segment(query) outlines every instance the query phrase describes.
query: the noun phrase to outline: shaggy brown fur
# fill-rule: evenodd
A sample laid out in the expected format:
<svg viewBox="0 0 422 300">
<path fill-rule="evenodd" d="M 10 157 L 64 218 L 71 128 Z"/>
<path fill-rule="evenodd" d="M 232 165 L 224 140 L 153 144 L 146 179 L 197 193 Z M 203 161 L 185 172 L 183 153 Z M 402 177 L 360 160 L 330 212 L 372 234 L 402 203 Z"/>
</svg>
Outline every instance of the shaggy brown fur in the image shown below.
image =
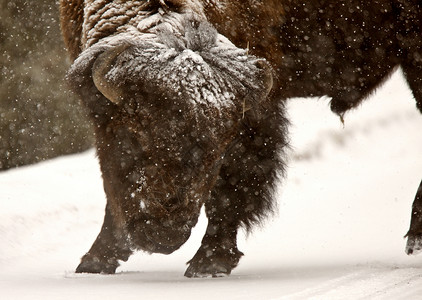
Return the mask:
<svg viewBox="0 0 422 300">
<path fill-rule="evenodd" d="M 286 146 L 287 121 L 283 116 L 283 98 L 302 96 L 331 96 L 331 109 L 341 117 L 350 109 L 356 107 L 398 67 L 402 67 L 416 100 L 418 109 L 422 111 L 421 8 L 418 1 L 304 1 L 177 0 L 130 1 L 92 0 L 81 1 L 61 0 L 63 34 L 72 57 L 78 57 L 69 73 L 71 85 L 90 110 L 96 128 L 97 146 L 108 201 L 104 225 L 96 241 L 76 271 L 114 273 L 119 260 L 126 260 L 135 248 L 153 252 L 170 253 L 184 243 L 197 220 L 200 207 L 204 202 L 209 224 L 200 248 L 191 261 L 185 275 L 189 277 L 229 274 L 242 256 L 236 245 L 236 233 L 241 224 L 248 229 L 273 210 L 272 190 L 283 165 L 280 154 Z M 422 247 L 421 209 L 412 216 L 412 225 L 409 233 L 408 254 Z M 414 208 L 422 207 L 419 190 Z M 271 77 L 266 61 L 274 71 Z M 214 100 L 221 104 L 215 107 Z"/>
</svg>

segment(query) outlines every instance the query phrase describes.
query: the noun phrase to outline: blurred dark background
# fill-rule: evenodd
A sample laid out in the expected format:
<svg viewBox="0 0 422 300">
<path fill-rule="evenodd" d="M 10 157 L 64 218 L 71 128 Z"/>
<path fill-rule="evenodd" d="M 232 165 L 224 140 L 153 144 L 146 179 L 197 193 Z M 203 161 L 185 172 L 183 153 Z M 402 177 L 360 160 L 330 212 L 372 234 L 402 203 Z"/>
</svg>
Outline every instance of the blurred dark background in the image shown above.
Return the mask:
<svg viewBox="0 0 422 300">
<path fill-rule="evenodd" d="M 70 64 L 60 33 L 58 1 L 50 0 L 25 1 L 20 0 L 0 0 L 0 170 L 38 162 L 61 155 L 83 151 L 91 147 L 93 140 L 92 132 L 84 110 L 75 96 L 69 92 L 64 79 L 66 71 Z"/>
</svg>

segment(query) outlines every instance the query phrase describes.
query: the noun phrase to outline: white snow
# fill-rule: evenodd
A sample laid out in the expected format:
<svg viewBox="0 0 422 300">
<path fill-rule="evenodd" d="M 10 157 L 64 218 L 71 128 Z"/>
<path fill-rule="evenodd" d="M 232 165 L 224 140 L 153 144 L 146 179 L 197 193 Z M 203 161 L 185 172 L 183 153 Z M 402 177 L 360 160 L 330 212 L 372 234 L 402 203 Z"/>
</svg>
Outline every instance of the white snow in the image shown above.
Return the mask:
<svg viewBox="0 0 422 300">
<path fill-rule="evenodd" d="M 78 275 L 73 272 L 81 257 L 90 247 L 101 227 L 105 203 L 98 163 L 92 151 L 0 173 L 0 299 L 7 299 L 415 299 L 422 296 L 422 256 L 410 257 L 404 253 L 406 232 L 409 225 L 411 205 L 422 175 L 422 117 L 417 111 L 409 90 L 398 71 L 393 78 L 359 109 L 348 114 L 344 129 L 338 118 L 329 111 L 327 99 L 293 99 L 287 107 L 293 123 L 291 128 L 293 149 L 286 179 L 278 190 L 279 213 L 263 227 L 246 238 L 243 234 L 239 239 L 239 248 L 246 254 L 229 278 L 207 279 L 188 279 L 183 277 L 186 263 L 196 252 L 205 228 L 205 218 L 201 218 L 190 240 L 177 252 L 169 256 L 138 253 L 120 267 L 116 275 Z"/>
</svg>

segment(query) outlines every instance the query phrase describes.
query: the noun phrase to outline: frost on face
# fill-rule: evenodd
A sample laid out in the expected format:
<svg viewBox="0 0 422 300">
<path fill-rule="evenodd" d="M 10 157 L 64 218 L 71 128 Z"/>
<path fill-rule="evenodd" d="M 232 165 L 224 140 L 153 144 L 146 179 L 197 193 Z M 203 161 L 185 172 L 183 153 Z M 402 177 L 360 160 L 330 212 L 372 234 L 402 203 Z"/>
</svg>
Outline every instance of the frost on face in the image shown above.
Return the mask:
<svg viewBox="0 0 422 300">
<path fill-rule="evenodd" d="M 130 190 L 130 198 L 135 199 L 136 199 L 140 198 L 139 203 L 139 209 L 142 211 L 146 211 L 146 205 L 142 197 L 142 193 L 146 191 L 147 189 L 147 180 L 145 174 L 145 169 L 144 171 L 143 169 L 127 177 L 133 179 L 135 183 L 134 184 Z"/>
<path fill-rule="evenodd" d="M 265 80 L 268 76 L 269 68 L 264 68 L 265 60 L 248 55 L 246 50 L 237 48 L 226 38 L 218 33 L 209 23 L 201 19 L 192 12 L 180 13 L 159 11 L 155 13 L 141 13 L 134 15 L 131 20 L 122 21 L 121 28 L 116 25 L 120 19 L 111 15 L 116 9 L 110 3 L 109 12 L 101 11 L 102 14 L 110 15 L 109 19 L 102 20 L 93 25 L 88 22 L 85 26 L 85 45 L 86 49 L 76 61 L 72 68 L 73 72 L 88 67 L 96 57 L 103 52 L 124 45 L 128 46 L 118 54 L 109 70 L 104 75 L 106 80 L 117 88 L 129 83 L 134 86 L 145 81 L 151 86 L 161 86 L 167 88 L 170 94 L 190 102 L 196 107 L 209 108 L 213 107 L 218 110 L 232 106 L 241 106 L 235 99 L 240 98 L 239 102 L 246 101 L 253 104 L 261 101 L 268 88 Z M 107 28 L 111 26 L 118 27 L 114 35 L 95 40 L 99 33 L 94 30 Z M 90 16 L 87 20 L 96 21 L 96 15 L 92 9 L 87 9 Z M 112 23 L 107 26 L 107 20 Z"/>
</svg>

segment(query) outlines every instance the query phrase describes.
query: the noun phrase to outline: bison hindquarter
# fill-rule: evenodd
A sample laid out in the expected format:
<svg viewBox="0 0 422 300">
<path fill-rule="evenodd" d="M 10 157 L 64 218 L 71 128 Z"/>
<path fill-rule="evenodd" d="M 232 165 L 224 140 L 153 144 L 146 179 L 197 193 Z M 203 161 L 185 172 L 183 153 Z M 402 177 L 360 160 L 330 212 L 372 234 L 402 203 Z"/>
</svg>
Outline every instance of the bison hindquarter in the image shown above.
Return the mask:
<svg viewBox="0 0 422 300">
<path fill-rule="evenodd" d="M 271 194 L 273 185 L 282 166 L 279 153 L 285 144 L 282 107 L 267 99 L 272 87 L 272 70 L 265 60 L 249 55 L 247 51 L 236 47 L 209 24 L 197 5 L 187 1 L 85 1 L 83 25 L 81 30 L 82 52 L 71 67 L 68 78 L 74 91 L 79 94 L 90 113 L 96 130 L 96 144 L 107 197 L 106 214 L 101 232 L 79 266 L 76 272 L 114 273 L 120 260 L 126 261 L 133 250 L 170 254 L 184 244 L 197 221 L 201 206 L 205 204 L 209 224 L 200 248 L 190 263 L 186 276 L 215 276 L 229 273 L 237 264 L 242 254 L 236 247 L 236 231 L 242 224 L 248 228 L 271 210 L 273 205 Z"/>
</svg>

